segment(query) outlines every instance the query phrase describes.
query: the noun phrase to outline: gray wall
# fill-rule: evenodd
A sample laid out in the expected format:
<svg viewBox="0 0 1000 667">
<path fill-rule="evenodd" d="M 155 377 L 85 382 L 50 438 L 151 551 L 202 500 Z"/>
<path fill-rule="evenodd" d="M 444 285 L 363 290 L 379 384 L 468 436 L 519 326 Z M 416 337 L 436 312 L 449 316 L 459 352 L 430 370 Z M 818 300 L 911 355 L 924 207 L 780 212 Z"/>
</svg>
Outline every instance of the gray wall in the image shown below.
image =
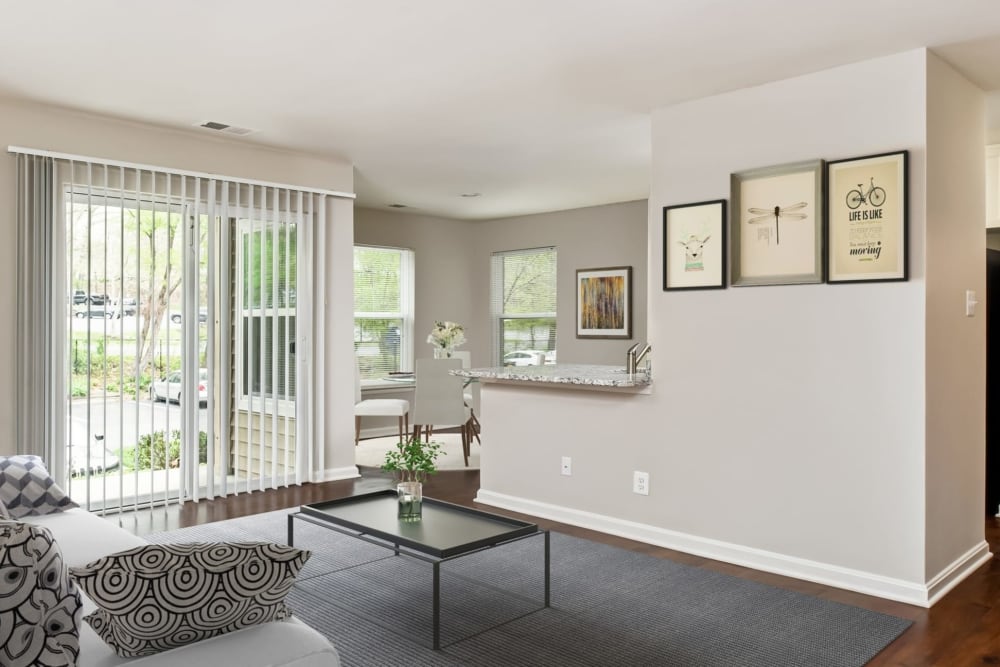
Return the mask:
<svg viewBox="0 0 1000 667">
<path fill-rule="evenodd" d="M 415 357 L 429 356 L 430 350 L 424 341 L 435 319 L 449 319 L 465 325 L 473 366 L 492 366 L 490 318 L 490 259 L 493 252 L 554 245 L 558 252 L 558 273 L 557 350 L 559 363 L 624 363 L 625 350 L 632 344 L 646 338 L 647 265 L 646 208 L 645 200 L 542 214 L 474 222 L 452 220 L 401 212 L 397 213 L 358 208 L 355 212 L 355 243 L 413 248 L 416 256 Z M 592 340 L 575 338 L 575 270 L 614 266 L 633 266 L 633 338 L 629 340 Z"/>
<path fill-rule="evenodd" d="M 476 273 L 477 321 L 489 322 L 489 263 L 492 252 L 554 245 L 558 249 L 558 272 L 557 349 L 559 363 L 624 364 L 626 351 L 629 346 L 646 338 L 647 269 L 646 200 L 533 215 L 499 219 L 476 223 L 475 248 L 476 262 L 485 268 Z M 576 270 L 614 266 L 632 266 L 633 336 L 631 340 L 576 339 Z"/>
<path fill-rule="evenodd" d="M 467 222 L 411 214 L 380 211 L 358 207 L 355 211 L 355 243 L 360 244 L 409 248 L 415 252 L 415 294 L 414 359 L 432 356 L 432 348 L 425 342 L 435 320 L 449 320 L 464 324 L 468 341 L 478 341 L 488 337 L 488 330 L 474 320 L 474 303 L 476 296 L 468 286 L 475 270 L 471 248 L 474 228 Z M 474 364 L 485 365 L 486 358 L 479 359 L 474 354 Z"/>
</svg>

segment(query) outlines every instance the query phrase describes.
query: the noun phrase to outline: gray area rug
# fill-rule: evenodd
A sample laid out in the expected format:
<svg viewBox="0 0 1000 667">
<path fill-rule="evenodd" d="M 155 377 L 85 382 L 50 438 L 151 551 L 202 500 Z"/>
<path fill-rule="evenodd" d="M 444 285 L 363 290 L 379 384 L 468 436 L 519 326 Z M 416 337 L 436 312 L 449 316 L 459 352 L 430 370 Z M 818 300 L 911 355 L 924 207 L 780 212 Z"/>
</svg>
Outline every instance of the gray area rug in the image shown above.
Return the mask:
<svg viewBox="0 0 1000 667">
<path fill-rule="evenodd" d="M 907 620 L 561 534 L 551 534 L 551 608 L 543 608 L 543 538 L 529 538 L 442 564 L 441 652 L 431 650 L 431 565 L 303 521 L 295 521 L 295 543 L 313 553 L 287 600 L 296 615 L 331 639 L 346 666 L 570 665 L 800 667 L 862 666 L 911 625 Z M 152 542 L 265 540 L 286 543 L 286 510 L 145 536 Z"/>
</svg>

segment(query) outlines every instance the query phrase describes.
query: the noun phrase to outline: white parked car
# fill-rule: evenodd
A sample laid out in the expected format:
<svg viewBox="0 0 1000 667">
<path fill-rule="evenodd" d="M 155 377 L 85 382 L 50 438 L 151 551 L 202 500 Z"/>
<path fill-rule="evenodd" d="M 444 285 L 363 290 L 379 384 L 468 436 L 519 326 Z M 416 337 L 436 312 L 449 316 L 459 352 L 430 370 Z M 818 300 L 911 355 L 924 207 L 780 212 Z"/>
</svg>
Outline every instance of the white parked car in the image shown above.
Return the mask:
<svg viewBox="0 0 1000 667">
<path fill-rule="evenodd" d="M 165 379 L 157 380 L 151 383 L 149 391 L 151 401 L 167 401 L 180 402 L 181 390 L 181 371 L 173 371 Z M 199 372 L 198 392 L 199 402 L 204 403 L 208 400 L 208 370 L 203 368 Z"/>
<path fill-rule="evenodd" d="M 96 444 L 90 448 L 89 454 L 85 445 L 75 444 L 70 447 L 70 474 L 74 476 L 83 475 L 87 473 L 96 474 L 115 469 L 119 466 L 120 462 L 117 454 L 106 449 L 100 444 Z"/>
<path fill-rule="evenodd" d="M 520 350 L 507 353 L 503 358 L 503 366 L 529 366 L 555 363 L 555 353 L 536 350 Z M 551 353 L 552 359 L 548 359 Z"/>
</svg>

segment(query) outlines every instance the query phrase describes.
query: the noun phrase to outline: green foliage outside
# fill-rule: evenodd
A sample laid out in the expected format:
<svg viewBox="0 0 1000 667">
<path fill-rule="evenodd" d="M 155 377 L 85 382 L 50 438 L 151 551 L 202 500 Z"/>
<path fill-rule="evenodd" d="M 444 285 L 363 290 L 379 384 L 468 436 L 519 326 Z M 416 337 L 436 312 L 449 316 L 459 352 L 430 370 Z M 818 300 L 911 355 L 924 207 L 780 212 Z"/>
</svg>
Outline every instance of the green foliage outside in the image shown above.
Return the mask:
<svg viewBox="0 0 1000 667">
<path fill-rule="evenodd" d="M 400 369 L 401 349 L 400 333 L 403 323 L 399 317 L 386 317 L 387 313 L 401 313 L 403 309 L 400 290 L 404 269 L 402 252 L 398 249 L 355 246 L 353 255 L 355 331 L 355 351 L 359 352 L 359 367 L 362 379 L 374 378 L 391 371 L 412 369 Z"/>
<path fill-rule="evenodd" d="M 542 248 L 534 251 L 505 254 L 501 256 L 503 278 L 502 313 L 511 317 L 502 319 L 502 354 L 523 349 L 550 351 L 556 349 L 556 331 L 555 318 L 557 307 L 557 254 L 555 248 Z M 548 314 L 544 317 L 523 317 L 523 315 Z"/>
<path fill-rule="evenodd" d="M 70 353 L 71 379 L 71 396 L 76 397 L 85 397 L 93 391 L 102 391 L 108 394 L 115 395 L 122 393 L 128 398 L 135 399 L 146 394 L 154 377 L 164 377 L 171 371 L 180 370 L 181 360 L 180 355 L 174 355 L 169 358 L 161 355 L 154 357 L 151 370 L 152 376 L 148 371 L 139 376 L 137 389 L 135 374 L 135 354 L 121 355 L 117 353 L 106 354 L 103 338 L 97 338 L 88 357 L 87 342 L 84 337 L 74 337 Z M 88 379 L 88 367 L 91 372 Z"/>
<path fill-rule="evenodd" d="M 171 430 L 169 446 L 166 442 L 166 431 L 161 430 L 140 436 L 137 445 L 133 447 L 127 447 L 122 450 L 121 463 L 125 471 L 146 470 L 152 469 L 156 470 L 180 467 L 180 430 Z M 208 440 L 206 432 L 199 432 L 199 463 L 207 463 L 207 454 Z"/>
</svg>

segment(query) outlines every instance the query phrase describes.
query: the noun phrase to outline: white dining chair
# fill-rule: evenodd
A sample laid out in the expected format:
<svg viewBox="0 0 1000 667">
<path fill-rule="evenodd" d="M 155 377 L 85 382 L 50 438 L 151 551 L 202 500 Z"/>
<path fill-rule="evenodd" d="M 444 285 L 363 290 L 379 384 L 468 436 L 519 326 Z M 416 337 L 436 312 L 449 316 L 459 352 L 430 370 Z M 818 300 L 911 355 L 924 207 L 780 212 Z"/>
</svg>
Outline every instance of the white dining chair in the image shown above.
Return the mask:
<svg viewBox="0 0 1000 667">
<path fill-rule="evenodd" d="M 410 404 L 408 400 L 402 399 L 362 399 L 360 372 L 357 358 L 355 357 L 354 371 L 355 389 L 355 404 L 354 408 L 355 420 L 355 446 L 359 444 L 362 417 L 387 416 L 394 416 L 398 418 L 399 442 L 404 442 L 409 432 L 409 422 Z"/>
<path fill-rule="evenodd" d="M 459 427 L 461 431 L 464 461 L 467 467 L 470 448 L 471 408 L 466 405 L 463 393 L 463 380 L 460 376 L 451 375 L 450 371 L 462 368 L 462 361 L 456 358 L 438 359 L 425 358 L 416 360 L 415 375 L 415 389 L 413 409 L 413 438 L 420 438 L 422 429 L 425 442 L 429 440 L 436 427 Z"/>
</svg>

